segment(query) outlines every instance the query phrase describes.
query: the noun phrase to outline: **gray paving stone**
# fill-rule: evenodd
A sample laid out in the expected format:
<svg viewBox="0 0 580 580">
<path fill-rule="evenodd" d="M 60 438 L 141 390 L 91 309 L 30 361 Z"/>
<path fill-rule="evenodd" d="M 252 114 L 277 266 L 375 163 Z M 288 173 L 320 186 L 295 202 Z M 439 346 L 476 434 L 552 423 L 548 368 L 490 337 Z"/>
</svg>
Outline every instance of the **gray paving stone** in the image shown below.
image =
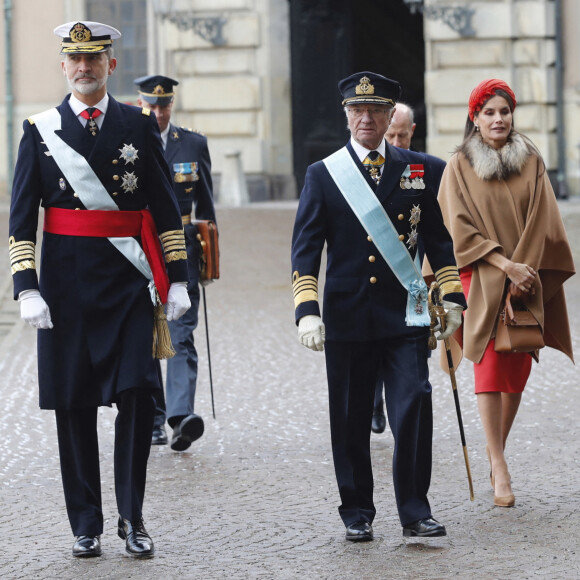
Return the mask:
<svg viewBox="0 0 580 580">
<path fill-rule="evenodd" d="M 532 373 L 507 451 L 517 505 L 512 509 L 494 508 L 470 365 L 462 364 L 457 373 L 476 500 L 470 501 L 452 394 L 447 377 L 438 369 L 436 357 L 430 362 L 434 392 L 434 465 L 430 496 L 434 515 L 448 526 L 448 537 L 424 541 L 404 540 L 396 514 L 390 470 L 393 441 L 389 433 L 372 437 L 377 512 L 374 543 L 347 544 L 337 510 L 338 500 L 330 449 L 324 357 L 297 344 L 290 285 L 290 242 L 295 203 L 273 203 L 233 209 L 218 208 L 222 279 L 206 288 L 217 420 L 212 420 L 203 317 L 196 336 L 201 361 L 196 410 L 206 419 L 206 434 L 186 452 L 178 454 L 165 447 L 152 447 L 145 507 L 145 522 L 156 543 L 156 558 L 142 562 L 128 558 L 116 533 L 116 512 L 112 477 L 113 409 L 103 408 L 99 413 L 105 527 L 102 558 L 79 562 L 70 555 L 73 540 L 66 516 L 60 478 L 53 412 L 38 410 L 34 331 L 20 323 L 12 297 L 6 249 L 0 251 L 0 328 L 0 392 L 4 412 L 0 427 L 0 577 L 9 579 L 138 578 L 214 578 L 289 579 L 308 577 L 329 579 L 462 578 L 580 578 L 579 430 L 577 417 L 580 400 L 577 369 L 561 354 L 546 349 Z M 580 280 L 577 275 L 566 286 L 576 353 L 580 344 Z M 580 252 L 580 200 L 560 203 L 577 259 Z M 7 208 L 0 206 L 0 233 L 6 237 Z"/>
</svg>

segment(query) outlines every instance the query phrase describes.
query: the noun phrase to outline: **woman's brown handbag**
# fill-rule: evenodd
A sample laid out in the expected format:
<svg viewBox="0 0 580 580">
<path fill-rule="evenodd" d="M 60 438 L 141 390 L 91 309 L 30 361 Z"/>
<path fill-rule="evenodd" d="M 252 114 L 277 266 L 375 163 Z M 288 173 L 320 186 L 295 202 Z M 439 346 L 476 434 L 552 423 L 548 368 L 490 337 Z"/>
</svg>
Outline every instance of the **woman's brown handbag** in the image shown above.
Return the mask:
<svg viewBox="0 0 580 580">
<path fill-rule="evenodd" d="M 196 237 L 199 242 L 201 247 L 200 262 L 200 280 L 212 280 L 219 279 L 219 255 L 218 232 L 215 222 L 210 220 L 192 220 L 191 223 L 196 227 L 197 231 Z"/>
<path fill-rule="evenodd" d="M 514 310 L 511 304 L 511 294 L 509 291 L 506 297 L 504 310 L 500 313 L 496 331 L 495 344 L 495 351 L 500 352 L 531 352 L 545 347 L 541 328 L 538 322 L 530 311 L 526 309 L 520 310 Z"/>
</svg>

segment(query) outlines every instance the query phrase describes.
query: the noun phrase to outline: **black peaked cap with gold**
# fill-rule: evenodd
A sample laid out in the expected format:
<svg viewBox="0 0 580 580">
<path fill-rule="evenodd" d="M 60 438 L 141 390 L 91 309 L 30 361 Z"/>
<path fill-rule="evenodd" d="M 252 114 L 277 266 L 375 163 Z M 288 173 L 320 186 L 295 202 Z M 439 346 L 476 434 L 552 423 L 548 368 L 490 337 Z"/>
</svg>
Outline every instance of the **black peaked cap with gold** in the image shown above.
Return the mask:
<svg viewBox="0 0 580 580">
<path fill-rule="evenodd" d="M 112 46 L 114 40 L 121 37 L 121 32 L 115 28 L 106 24 L 90 21 L 74 21 L 57 26 L 54 30 L 54 34 L 61 38 L 61 54 L 81 54 L 100 53 L 105 51 Z"/>
<path fill-rule="evenodd" d="M 133 81 L 138 87 L 138 91 L 142 99 L 153 105 L 166 106 L 174 99 L 174 87 L 180 83 L 172 78 L 160 75 L 151 75 L 137 78 Z"/>
<path fill-rule="evenodd" d="M 368 71 L 362 71 L 351 75 L 341 80 L 338 84 L 338 88 L 342 97 L 342 105 L 369 104 L 377 104 L 394 106 L 401 96 L 401 89 L 400 84 L 396 81 L 383 76 L 379 74 Z"/>
</svg>

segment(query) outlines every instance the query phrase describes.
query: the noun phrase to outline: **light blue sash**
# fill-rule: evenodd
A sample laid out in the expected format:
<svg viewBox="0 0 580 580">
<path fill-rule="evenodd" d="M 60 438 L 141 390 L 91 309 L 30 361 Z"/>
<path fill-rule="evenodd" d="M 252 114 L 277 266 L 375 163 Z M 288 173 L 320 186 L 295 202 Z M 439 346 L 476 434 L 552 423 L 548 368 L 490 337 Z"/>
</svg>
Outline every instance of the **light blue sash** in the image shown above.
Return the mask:
<svg viewBox="0 0 580 580">
<path fill-rule="evenodd" d="M 406 247 L 398 238 L 398 234 L 387 214 L 352 158 L 346 146 L 323 160 L 331 176 L 351 208 L 373 241 L 383 257 L 408 294 L 406 317 L 406 326 L 429 326 L 430 322 L 427 303 L 428 289 L 422 277 L 418 252 L 414 262 Z"/>
<path fill-rule="evenodd" d="M 57 109 L 54 108 L 31 117 L 53 158 L 69 183 L 85 207 L 89 210 L 106 210 L 113 211 L 119 209 L 85 158 L 63 141 L 54 131 L 61 129 L 61 117 Z M 152 272 L 142 248 L 133 237 L 109 237 L 108 240 L 150 281 L 149 285 L 152 301 L 156 304 L 155 290 Z"/>
</svg>

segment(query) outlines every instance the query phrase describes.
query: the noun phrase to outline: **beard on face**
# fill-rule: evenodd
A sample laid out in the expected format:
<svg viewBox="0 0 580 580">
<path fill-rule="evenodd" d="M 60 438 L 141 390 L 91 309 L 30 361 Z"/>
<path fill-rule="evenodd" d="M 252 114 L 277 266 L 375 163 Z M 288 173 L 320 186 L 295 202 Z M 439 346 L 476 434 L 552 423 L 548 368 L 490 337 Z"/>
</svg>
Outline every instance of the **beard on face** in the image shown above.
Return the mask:
<svg viewBox="0 0 580 580">
<path fill-rule="evenodd" d="M 71 89 L 76 91 L 81 94 L 86 95 L 92 94 L 104 86 L 106 82 L 106 76 L 100 79 L 92 75 L 86 75 L 80 76 L 80 75 L 72 79 L 67 77 L 68 84 Z M 81 80 L 85 80 L 91 78 L 90 82 L 81 82 Z"/>
</svg>

